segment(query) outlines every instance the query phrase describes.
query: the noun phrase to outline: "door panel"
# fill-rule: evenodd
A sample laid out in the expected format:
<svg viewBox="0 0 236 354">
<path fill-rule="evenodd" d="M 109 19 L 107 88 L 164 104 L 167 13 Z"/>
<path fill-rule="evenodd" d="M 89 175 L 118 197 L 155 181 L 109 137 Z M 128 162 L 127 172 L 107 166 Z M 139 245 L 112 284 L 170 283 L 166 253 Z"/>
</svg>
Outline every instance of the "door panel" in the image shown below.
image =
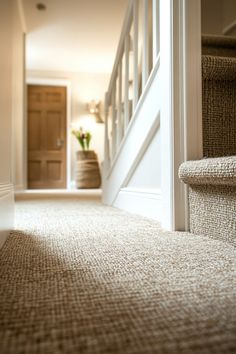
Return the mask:
<svg viewBox="0 0 236 354">
<path fill-rule="evenodd" d="M 60 150 L 60 147 L 58 143 L 60 139 L 61 133 L 61 122 L 62 118 L 60 112 L 47 112 L 46 127 L 46 142 L 47 150 L 49 151 Z"/>
<path fill-rule="evenodd" d="M 35 189 L 46 188 L 66 188 L 66 88 L 62 87 L 29 85 L 28 88 L 28 188 Z"/>
<path fill-rule="evenodd" d="M 58 161 L 47 161 L 47 179 L 50 180 L 54 181 L 56 180 L 60 180 L 61 172 L 61 167 L 62 167 L 60 162 Z"/>
<path fill-rule="evenodd" d="M 30 182 L 34 182 L 40 180 L 41 178 L 41 161 L 29 161 L 28 168 L 28 178 Z"/>
<path fill-rule="evenodd" d="M 41 141 L 40 134 L 40 130 L 41 112 L 39 111 L 31 111 L 30 113 L 29 111 L 28 121 L 28 125 L 30 134 L 29 134 L 28 138 L 28 142 L 29 146 L 28 147 L 30 151 L 36 151 L 40 150 L 40 139 Z"/>
</svg>

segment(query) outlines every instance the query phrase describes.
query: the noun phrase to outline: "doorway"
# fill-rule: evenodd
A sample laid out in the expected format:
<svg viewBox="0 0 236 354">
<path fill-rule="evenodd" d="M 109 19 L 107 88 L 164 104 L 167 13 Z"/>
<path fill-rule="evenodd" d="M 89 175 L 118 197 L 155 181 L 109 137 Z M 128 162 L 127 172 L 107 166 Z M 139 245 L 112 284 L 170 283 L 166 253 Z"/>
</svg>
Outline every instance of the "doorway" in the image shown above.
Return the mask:
<svg viewBox="0 0 236 354">
<path fill-rule="evenodd" d="M 67 119 L 66 115 L 67 111 L 67 96 L 66 87 L 54 86 L 32 85 L 28 85 L 27 90 L 28 112 L 28 121 L 27 125 L 28 135 L 27 153 L 28 151 L 27 180 L 29 189 L 57 189 L 66 188 L 67 184 Z"/>
</svg>

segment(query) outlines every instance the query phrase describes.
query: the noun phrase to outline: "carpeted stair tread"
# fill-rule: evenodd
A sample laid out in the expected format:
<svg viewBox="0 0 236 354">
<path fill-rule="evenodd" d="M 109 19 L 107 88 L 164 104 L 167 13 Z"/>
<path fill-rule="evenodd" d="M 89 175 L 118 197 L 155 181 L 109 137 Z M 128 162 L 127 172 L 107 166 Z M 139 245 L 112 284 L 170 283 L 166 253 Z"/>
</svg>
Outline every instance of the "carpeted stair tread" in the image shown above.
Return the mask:
<svg viewBox="0 0 236 354">
<path fill-rule="evenodd" d="M 199 235 L 203 235 L 229 243 L 236 246 L 236 156 L 216 158 L 207 158 L 196 161 L 188 161 L 182 164 L 179 169 L 179 176 L 182 181 L 188 185 L 190 231 L 195 234 Z"/>
<path fill-rule="evenodd" d="M 201 160 L 195 161 L 188 161 L 184 163 L 180 166 L 179 172 L 179 176 L 182 181 L 187 184 L 196 185 L 201 185 L 205 184 L 212 185 L 225 185 L 236 186 L 236 156 L 230 156 L 232 157 L 210 158 L 206 158 Z"/>
<path fill-rule="evenodd" d="M 232 81 L 236 79 L 236 58 L 225 57 L 215 56 L 206 55 L 202 55 L 202 76 L 203 80 L 222 80 L 226 81 L 230 80 Z"/>
<path fill-rule="evenodd" d="M 199 161 L 187 161 L 180 166 L 179 173 L 180 179 L 189 186 L 188 190 L 189 206 L 189 217 L 190 231 L 195 234 L 200 234 L 232 244 L 236 247 L 236 38 L 223 36 L 202 36 L 202 120 L 203 142 L 203 155 L 205 158 Z"/>
<path fill-rule="evenodd" d="M 203 35 L 202 38 L 202 54 L 204 55 L 225 56 L 232 57 L 236 57 L 236 39 L 235 37 L 210 35 Z"/>
</svg>

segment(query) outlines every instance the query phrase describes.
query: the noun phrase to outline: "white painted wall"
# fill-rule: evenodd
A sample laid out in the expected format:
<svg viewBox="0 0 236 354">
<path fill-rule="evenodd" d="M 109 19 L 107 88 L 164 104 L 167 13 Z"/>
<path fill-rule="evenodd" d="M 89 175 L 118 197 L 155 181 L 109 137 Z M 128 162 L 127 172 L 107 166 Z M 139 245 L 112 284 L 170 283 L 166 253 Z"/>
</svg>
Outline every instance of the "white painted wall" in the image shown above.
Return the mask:
<svg viewBox="0 0 236 354">
<path fill-rule="evenodd" d="M 207 34 L 222 34 L 223 24 L 223 1 L 221 0 L 203 0 L 201 1 L 202 23 L 202 33 Z"/>
<path fill-rule="evenodd" d="M 88 129 L 92 134 L 91 149 L 94 149 L 97 154 L 100 164 L 103 160 L 104 156 L 104 124 L 100 124 L 96 123 L 93 116 L 88 114 L 87 109 L 87 103 L 93 99 L 102 101 L 101 109 L 102 109 L 101 114 L 103 118 L 103 107 L 104 95 L 108 86 L 109 75 L 108 74 L 64 72 L 44 71 L 27 71 L 27 78 L 42 79 L 65 79 L 71 81 L 71 123 L 72 127 L 78 127 L 82 126 Z M 75 161 L 76 151 L 80 149 L 80 146 L 74 136 L 71 136 L 71 169 L 72 183 L 74 179 Z"/>
<path fill-rule="evenodd" d="M 15 5 L 13 16 L 13 68 L 12 72 L 13 90 L 12 121 L 13 119 L 13 168 L 12 166 L 13 174 L 13 181 L 15 190 L 19 190 L 25 188 L 25 172 L 22 166 L 24 162 L 24 158 L 25 150 L 24 152 L 25 129 L 24 115 L 25 103 L 25 81 L 24 74 L 25 76 L 24 49 L 24 34 L 22 30 L 22 25 L 18 7 Z"/>
<path fill-rule="evenodd" d="M 0 160 L 1 164 L 0 169 L 0 247 L 2 246 L 9 232 L 14 227 L 14 206 L 12 166 L 13 147 L 12 138 L 13 113 L 18 111 L 17 107 L 18 107 L 20 96 L 17 89 L 13 84 L 15 82 L 14 78 L 18 77 L 20 81 L 18 85 L 23 84 L 18 75 L 18 65 L 16 65 L 16 58 L 13 59 L 13 54 L 16 54 L 14 44 L 17 37 L 18 39 L 18 33 L 22 34 L 22 29 L 19 21 L 18 20 L 18 5 L 16 0 L 10 0 L 6 1 L 0 1 L 0 41 L 1 45 L 0 68 L 1 85 L 0 86 Z M 18 57 L 20 63 L 22 58 Z"/>
<path fill-rule="evenodd" d="M 157 189 L 161 188 L 161 175 L 160 171 L 161 159 L 161 151 L 160 134 L 160 130 L 158 130 L 149 145 L 146 151 L 140 161 L 134 172 L 127 185 L 128 188 L 143 189 L 147 190 L 148 189 Z"/>
<path fill-rule="evenodd" d="M 235 24 L 236 20 L 236 1 L 234 0 L 224 0 L 223 3 L 223 29 L 225 29 L 230 25 L 233 23 Z M 233 30 L 228 33 L 228 34 L 232 36 L 236 36 L 236 28 L 233 29 Z"/>
<path fill-rule="evenodd" d="M 11 182 L 11 125 L 12 103 L 12 37 L 13 33 L 12 29 L 13 17 L 13 1 L 12 0 L 8 1 L 0 1 L 0 41 L 1 45 L 0 68 L 1 83 L 0 88 L 0 158 L 1 164 L 0 173 L 0 182 L 6 184 Z"/>
</svg>

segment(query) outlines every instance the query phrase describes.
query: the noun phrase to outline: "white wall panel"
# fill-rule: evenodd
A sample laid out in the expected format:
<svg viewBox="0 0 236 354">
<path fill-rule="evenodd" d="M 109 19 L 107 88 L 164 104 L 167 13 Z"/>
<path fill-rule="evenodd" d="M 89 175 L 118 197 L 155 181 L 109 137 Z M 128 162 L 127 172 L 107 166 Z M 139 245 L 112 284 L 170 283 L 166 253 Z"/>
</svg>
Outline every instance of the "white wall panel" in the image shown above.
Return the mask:
<svg viewBox="0 0 236 354">
<path fill-rule="evenodd" d="M 9 232 L 14 226 L 14 201 L 13 180 L 20 179 L 22 180 L 22 176 L 16 176 L 13 160 L 14 154 L 17 163 L 22 157 L 22 143 L 19 139 L 18 134 L 21 130 L 23 119 L 23 93 L 24 89 L 23 85 L 24 59 L 24 41 L 22 25 L 19 14 L 18 0 L 9 0 L 7 1 L 0 1 L 0 41 L 1 45 L 0 68 L 0 75 L 1 79 L 0 88 L 0 177 L 0 248 L 1 248 Z"/>
<path fill-rule="evenodd" d="M 161 187 L 161 175 L 160 173 L 161 155 L 160 130 L 158 130 L 155 135 L 140 161 L 133 174 L 129 181 L 127 186 L 132 188 L 151 189 L 157 189 Z"/>
</svg>

